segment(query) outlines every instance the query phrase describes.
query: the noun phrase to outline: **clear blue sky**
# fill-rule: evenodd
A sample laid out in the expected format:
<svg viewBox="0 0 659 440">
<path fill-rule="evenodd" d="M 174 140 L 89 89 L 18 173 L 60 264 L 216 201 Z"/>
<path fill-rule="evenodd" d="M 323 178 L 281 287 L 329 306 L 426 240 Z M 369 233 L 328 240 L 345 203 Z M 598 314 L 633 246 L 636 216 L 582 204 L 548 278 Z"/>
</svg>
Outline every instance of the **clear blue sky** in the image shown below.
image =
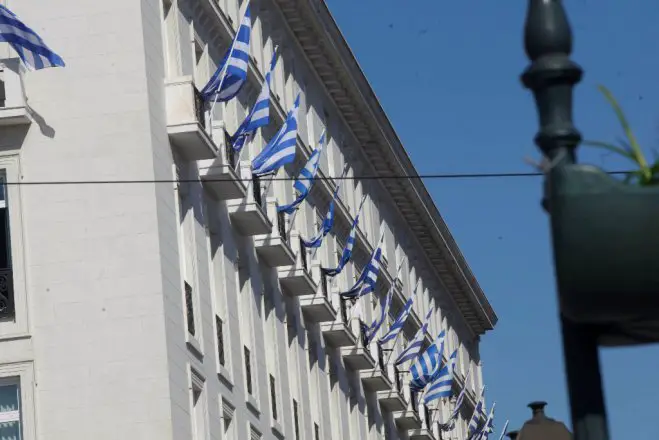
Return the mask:
<svg viewBox="0 0 659 440">
<path fill-rule="evenodd" d="M 537 129 L 536 113 L 530 94 L 521 87 L 518 77 L 527 64 L 521 43 L 526 1 L 370 0 L 326 0 L 420 173 L 437 173 L 529 171 L 523 156 L 540 157 L 531 140 Z M 497 400 L 496 440 L 506 418 L 511 420 L 510 428 L 519 428 L 531 414 L 525 405 L 532 400 L 547 400 L 549 415 L 570 424 L 546 216 L 539 207 L 541 184 L 540 178 L 511 178 L 503 179 L 429 180 L 425 182 L 501 320 L 494 331 L 482 338 L 482 355 L 489 402 Z M 659 7 L 656 2 L 636 0 L 571 0 L 567 2 L 575 39 L 574 59 L 585 68 L 585 76 L 576 93 L 576 125 L 588 139 L 614 140 L 621 133 L 613 115 L 596 88 L 598 82 L 608 86 L 622 105 L 646 149 L 659 148 L 659 58 L 654 48 L 659 40 Z M 628 349 L 610 349 L 602 352 L 610 426 L 613 439 L 657 440 L 656 397 L 659 386 L 659 346 Z M 629 169 L 628 165 L 594 150 L 581 149 L 580 159 L 615 169 Z"/>
</svg>

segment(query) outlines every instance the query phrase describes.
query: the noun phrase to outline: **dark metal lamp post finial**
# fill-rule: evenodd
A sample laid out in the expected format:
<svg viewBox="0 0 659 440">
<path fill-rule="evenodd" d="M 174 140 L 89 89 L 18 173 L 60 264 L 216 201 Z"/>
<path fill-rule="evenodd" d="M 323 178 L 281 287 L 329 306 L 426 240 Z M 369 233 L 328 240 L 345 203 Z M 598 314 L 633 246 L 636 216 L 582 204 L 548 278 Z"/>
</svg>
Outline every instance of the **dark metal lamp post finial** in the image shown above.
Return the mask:
<svg viewBox="0 0 659 440">
<path fill-rule="evenodd" d="M 538 146 L 549 159 L 554 159 L 559 162 L 574 163 L 574 151 L 581 139 L 581 135 L 574 126 L 572 120 L 572 102 L 573 88 L 582 78 L 582 69 L 569 59 L 572 48 L 572 36 L 565 11 L 560 0 L 529 0 L 529 4 L 525 27 L 525 46 L 526 52 L 532 63 L 522 75 L 523 85 L 533 91 L 540 120 L 540 130 L 536 136 L 535 141 Z"/>
</svg>

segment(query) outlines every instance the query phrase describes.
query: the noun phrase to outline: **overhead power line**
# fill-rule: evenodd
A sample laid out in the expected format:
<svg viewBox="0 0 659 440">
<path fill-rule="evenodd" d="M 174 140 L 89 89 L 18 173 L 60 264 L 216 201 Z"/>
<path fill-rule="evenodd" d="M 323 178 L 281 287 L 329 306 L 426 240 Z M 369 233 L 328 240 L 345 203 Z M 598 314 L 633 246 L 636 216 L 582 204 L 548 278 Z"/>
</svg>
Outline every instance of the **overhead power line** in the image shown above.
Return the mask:
<svg viewBox="0 0 659 440">
<path fill-rule="evenodd" d="M 432 174 L 398 175 L 373 175 L 351 176 L 323 177 L 317 177 L 318 180 L 399 180 L 403 179 L 420 180 L 443 179 L 475 179 L 498 178 L 538 177 L 544 174 L 540 172 L 502 172 L 498 173 L 454 173 Z M 158 180 L 147 179 L 143 180 L 72 180 L 50 181 L 9 181 L 2 183 L 6 185 L 27 185 L 31 186 L 48 185 L 71 185 L 136 184 L 169 183 L 197 183 L 201 179 L 164 179 Z M 261 176 L 261 180 L 284 181 L 295 181 L 296 177 L 283 177 Z M 250 182 L 252 179 L 241 179 L 226 178 L 222 179 L 204 179 L 205 182 L 224 182 L 233 181 Z M 611 175 L 621 175 L 630 173 L 632 171 L 612 171 L 607 173 Z"/>
</svg>

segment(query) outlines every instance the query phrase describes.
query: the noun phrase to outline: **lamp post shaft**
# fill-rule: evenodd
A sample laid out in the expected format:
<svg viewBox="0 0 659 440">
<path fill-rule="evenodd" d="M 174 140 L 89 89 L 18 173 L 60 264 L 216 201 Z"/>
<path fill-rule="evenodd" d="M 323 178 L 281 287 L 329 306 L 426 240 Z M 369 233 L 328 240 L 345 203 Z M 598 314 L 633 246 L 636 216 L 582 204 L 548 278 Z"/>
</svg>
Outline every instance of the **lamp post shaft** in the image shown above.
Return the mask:
<svg viewBox="0 0 659 440">
<path fill-rule="evenodd" d="M 570 59 L 572 48 L 572 35 L 561 0 L 529 0 L 525 28 L 525 49 L 531 63 L 522 76 L 523 85 L 533 92 L 538 113 L 540 128 L 535 140 L 538 147 L 551 162 L 551 166 L 547 173 L 543 204 L 551 214 L 551 196 L 548 192 L 550 179 L 561 178 L 561 169 L 575 163 L 575 151 L 582 137 L 573 124 L 573 88 L 582 78 L 582 69 Z M 609 440 L 600 370 L 597 330 L 587 325 L 574 323 L 561 316 L 564 356 L 574 435 L 575 440 Z"/>
</svg>

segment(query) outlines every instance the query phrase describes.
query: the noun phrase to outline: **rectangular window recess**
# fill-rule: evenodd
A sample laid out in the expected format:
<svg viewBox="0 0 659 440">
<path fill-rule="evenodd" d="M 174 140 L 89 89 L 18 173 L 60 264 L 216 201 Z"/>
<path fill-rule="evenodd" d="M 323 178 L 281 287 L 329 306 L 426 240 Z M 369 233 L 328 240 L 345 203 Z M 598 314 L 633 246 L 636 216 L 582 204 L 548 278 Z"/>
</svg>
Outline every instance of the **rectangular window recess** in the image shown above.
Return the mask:
<svg viewBox="0 0 659 440">
<path fill-rule="evenodd" d="M 186 282 L 184 283 L 185 293 L 185 301 L 187 324 L 187 328 L 189 333 L 193 336 L 195 336 L 195 328 L 194 311 L 194 307 L 192 295 L 193 294 L 192 287 Z"/>
</svg>

